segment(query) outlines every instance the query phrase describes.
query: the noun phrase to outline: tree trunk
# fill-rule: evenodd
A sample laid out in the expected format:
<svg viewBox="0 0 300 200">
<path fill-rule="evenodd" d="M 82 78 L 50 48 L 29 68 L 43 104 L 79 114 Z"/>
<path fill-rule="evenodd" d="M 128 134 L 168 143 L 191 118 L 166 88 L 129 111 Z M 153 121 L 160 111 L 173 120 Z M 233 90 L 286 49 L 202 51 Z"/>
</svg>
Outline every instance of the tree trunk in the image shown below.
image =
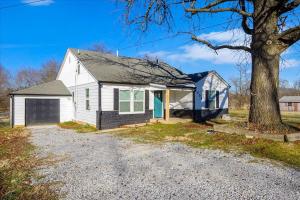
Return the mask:
<svg viewBox="0 0 300 200">
<path fill-rule="evenodd" d="M 262 127 L 276 128 L 282 125 L 278 98 L 279 76 L 279 72 L 280 52 L 278 47 L 278 43 L 275 36 L 278 32 L 277 24 L 278 20 L 278 14 L 271 9 L 278 4 L 278 1 L 270 0 L 266 3 L 262 0 L 255 1 L 255 9 L 253 18 L 254 20 L 254 32 L 252 36 L 251 52 L 252 58 L 252 73 L 250 91 L 251 89 L 251 98 L 250 105 L 249 122 Z"/>
<path fill-rule="evenodd" d="M 275 127 L 282 124 L 279 105 L 278 98 L 279 74 L 279 55 L 264 55 L 252 54 L 252 68 L 251 91 L 251 98 L 250 107 L 249 122 L 254 123 L 261 126 L 271 127 Z"/>
</svg>

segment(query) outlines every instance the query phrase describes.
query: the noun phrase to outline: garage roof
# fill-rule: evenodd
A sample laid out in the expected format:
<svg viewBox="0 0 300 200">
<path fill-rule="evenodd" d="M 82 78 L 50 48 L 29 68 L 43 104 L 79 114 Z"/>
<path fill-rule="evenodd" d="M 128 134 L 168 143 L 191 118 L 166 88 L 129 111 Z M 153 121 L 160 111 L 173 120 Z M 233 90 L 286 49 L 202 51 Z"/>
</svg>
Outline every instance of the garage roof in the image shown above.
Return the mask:
<svg viewBox="0 0 300 200">
<path fill-rule="evenodd" d="M 49 82 L 34 86 L 25 89 L 19 90 L 11 93 L 9 94 L 16 95 L 38 95 L 57 96 L 71 96 L 71 94 L 62 81 L 58 80 L 54 80 L 54 81 Z"/>
</svg>

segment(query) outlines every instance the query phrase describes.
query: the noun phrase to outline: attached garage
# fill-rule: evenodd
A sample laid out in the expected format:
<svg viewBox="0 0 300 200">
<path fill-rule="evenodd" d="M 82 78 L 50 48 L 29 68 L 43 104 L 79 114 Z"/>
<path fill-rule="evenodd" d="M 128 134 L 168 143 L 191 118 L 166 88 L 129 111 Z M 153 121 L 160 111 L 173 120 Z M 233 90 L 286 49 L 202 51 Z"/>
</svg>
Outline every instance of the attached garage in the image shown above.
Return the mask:
<svg viewBox="0 0 300 200">
<path fill-rule="evenodd" d="M 72 97 L 68 89 L 64 85 L 61 81 L 57 80 L 51 82 L 14 92 L 10 94 L 11 102 L 10 113 L 11 111 L 11 126 L 28 126 L 48 124 L 54 124 L 67 121 L 71 121 L 73 118 L 73 106 Z"/>
</svg>

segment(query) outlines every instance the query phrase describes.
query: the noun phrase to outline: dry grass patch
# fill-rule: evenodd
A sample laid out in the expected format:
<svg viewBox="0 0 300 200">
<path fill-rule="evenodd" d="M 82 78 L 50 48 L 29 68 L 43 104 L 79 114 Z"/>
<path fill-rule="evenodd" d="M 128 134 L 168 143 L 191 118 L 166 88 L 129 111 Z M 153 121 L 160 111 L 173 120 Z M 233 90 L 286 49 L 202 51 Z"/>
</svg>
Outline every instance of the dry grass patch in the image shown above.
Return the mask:
<svg viewBox="0 0 300 200">
<path fill-rule="evenodd" d="M 67 129 L 73 129 L 77 131 L 75 132 L 81 133 L 85 133 L 94 132 L 98 131 L 97 128 L 88 124 L 82 124 L 70 121 L 68 122 L 61 123 L 58 125 L 62 128 Z"/>
<path fill-rule="evenodd" d="M 32 154 L 32 150 L 35 148 L 28 141 L 28 137 L 29 135 L 26 129 L 18 128 L 11 129 L 8 124 L 0 123 L 0 199 L 7 200 L 19 199 L 22 200 L 46 200 L 57 199 L 56 194 L 50 190 L 49 184 L 38 184 L 32 185 L 31 182 L 32 178 L 36 178 L 37 176 L 34 172 L 34 168 L 41 165 L 41 161 Z"/>
<path fill-rule="evenodd" d="M 205 124 L 189 123 L 167 124 L 158 124 L 160 123 L 134 128 L 114 133 L 120 136 L 131 138 L 139 142 L 152 142 L 156 143 L 169 142 L 180 142 L 198 148 L 203 148 L 220 149 L 226 151 L 232 151 L 240 153 L 249 153 L 254 156 L 262 158 L 267 158 L 275 160 L 294 167 L 300 168 L 300 143 L 288 143 L 278 142 L 261 139 L 247 139 L 245 136 L 224 134 L 220 133 L 208 134 L 207 131 L 213 128 L 209 125 Z"/>
</svg>

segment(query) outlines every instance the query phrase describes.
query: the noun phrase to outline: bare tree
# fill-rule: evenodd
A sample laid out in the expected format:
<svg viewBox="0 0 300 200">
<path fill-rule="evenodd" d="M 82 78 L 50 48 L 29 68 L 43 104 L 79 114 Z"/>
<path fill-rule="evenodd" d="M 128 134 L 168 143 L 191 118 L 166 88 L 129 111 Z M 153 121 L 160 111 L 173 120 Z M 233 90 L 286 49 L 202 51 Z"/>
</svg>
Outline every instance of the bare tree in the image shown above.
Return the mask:
<svg viewBox="0 0 300 200">
<path fill-rule="evenodd" d="M 90 50 L 103 53 L 111 54 L 113 52 L 107 48 L 104 44 L 100 43 L 96 43 L 92 45 L 89 49 Z"/>
<path fill-rule="evenodd" d="M 298 81 L 295 81 L 293 85 L 294 89 L 299 90 L 300 90 L 300 80 L 296 80 Z"/>
<path fill-rule="evenodd" d="M 236 77 L 231 78 L 231 82 L 235 90 L 235 94 L 233 96 L 235 99 L 236 103 L 236 107 L 241 108 L 245 106 L 249 103 L 250 95 L 250 74 L 246 65 L 242 64 L 238 64 L 236 67 L 236 68 L 238 72 L 238 76 Z"/>
<path fill-rule="evenodd" d="M 9 80 L 9 74 L 7 70 L 0 64 L 0 110 L 6 110 L 8 109 L 9 101 L 8 96 Z"/>
<path fill-rule="evenodd" d="M 18 72 L 15 78 L 16 80 L 16 85 L 17 89 L 26 88 L 35 85 L 55 80 L 59 69 L 59 65 L 57 61 L 52 59 L 48 61 L 43 64 L 42 65 L 40 69 L 34 69 L 29 67 L 25 68 L 24 68 Z"/>
<path fill-rule="evenodd" d="M 26 88 L 41 83 L 41 78 L 40 71 L 32 68 L 25 68 L 17 72 L 16 79 L 16 85 L 18 89 Z"/>
<path fill-rule="evenodd" d="M 60 66 L 56 60 L 50 60 L 43 64 L 41 70 L 40 69 L 41 82 L 49 82 L 55 80 Z"/>
<path fill-rule="evenodd" d="M 289 81 L 284 79 L 280 79 L 279 83 L 279 87 L 282 88 L 287 89 L 285 88 L 290 88 L 290 86 Z"/>
<path fill-rule="evenodd" d="M 194 32 L 190 32 L 193 41 L 203 44 L 216 51 L 223 49 L 229 49 L 237 51 L 244 51 L 250 54 L 252 58 L 251 98 L 249 118 L 249 122 L 266 127 L 274 127 L 282 125 L 278 99 L 279 75 L 279 71 L 280 55 L 300 39 L 300 28 L 299 21 L 294 19 L 292 13 L 300 4 L 300 0 L 208 0 L 204 1 L 190 0 L 126 0 L 126 19 L 129 24 L 137 25 L 143 31 L 147 31 L 150 24 L 171 26 L 172 22 L 174 9 L 181 5 L 189 19 L 195 21 L 206 13 L 213 15 L 219 13 L 231 13 L 233 17 L 238 17 L 240 26 L 243 30 L 251 39 L 251 45 L 229 44 L 214 44 L 207 40 L 198 37 Z"/>
</svg>

